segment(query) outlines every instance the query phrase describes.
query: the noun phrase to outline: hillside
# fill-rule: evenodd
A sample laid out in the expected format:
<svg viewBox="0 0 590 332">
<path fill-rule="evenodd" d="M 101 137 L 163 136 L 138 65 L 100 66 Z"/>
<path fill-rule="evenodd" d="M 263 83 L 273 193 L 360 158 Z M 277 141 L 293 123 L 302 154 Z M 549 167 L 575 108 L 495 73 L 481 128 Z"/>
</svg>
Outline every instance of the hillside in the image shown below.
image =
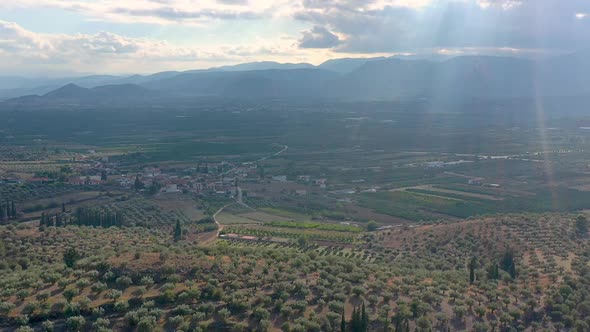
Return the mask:
<svg viewBox="0 0 590 332">
<path fill-rule="evenodd" d="M 40 96 L 36 95 L 26 96 L 8 100 L 6 103 L 11 104 L 45 104 L 49 105 L 57 103 L 70 103 L 95 104 L 117 102 L 125 102 L 125 103 L 150 99 L 160 98 L 164 96 L 163 93 L 155 91 L 133 84 L 127 84 L 107 85 L 90 88 L 85 88 L 71 83 Z"/>
<path fill-rule="evenodd" d="M 136 75 L 127 77 L 91 76 L 69 80 L 74 84 L 86 88 L 108 85 L 112 86 L 112 97 L 106 93 L 94 94 L 94 99 L 120 99 L 125 93 L 119 94 L 114 87 L 129 89 L 124 84 L 135 84 L 151 90 L 186 97 L 201 97 L 205 96 L 239 98 L 309 98 L 359 100 L 393 100 L 413 98 L 423 98 L 445 102 L 459 102 L 476 98 L 528 98 L 581 96 L 590 94 L 590 62 L 583 52 L 537 61 L 507 57 L 485 56 L 460 56 L 440 61 L 399 57 L 360 59 L 340 59 L 330 60 L 316 67 L 306 64 L 281 64 L 273 62 L 261 62 L 183 72 L 164 72 L 146 76 Z M 60 79 L 39 87 L 26 89 L 22 87 L 0 91 L 0 96 L 31 91 L 35 93 L 46 92 L 57 83 L 66 81 Z"/>
<path fill-rule="evenodd" d="M 18 322 L 26 314 L 30 325 L 39 327 L 49 317 L 57 327 L 63 324 L 83 328 L 95 325 L 117 329 L 137 328 L 258 330 L 327 331 L 338 330 L 343 312 L 348 321 L 355 306 L 366 304 L 368 330 L 383 330 L 385 325 L 402 331 L 438 329 L 480 331 L 521 329 L 531 331 L 539 328 L 540 322 L 548 328 L 584 326 L 590 307 L 584 296 L 588 291 L 588 242 L 575 229 L 575 215 L 514 215 L 413 228 L 399 228 L 366 235 L 363 241 L 351 248 L 325 247 L 309 244 L 276 244 L 266 241 L 223 240 L 212 246 L 198 245 L 191 226 L 180 242 L 171 241 L 171 227 L 132 228 L 52 227 L 39 231 L 35 225 L 2 226 L 4 258 L 0 280 L 5 286 L 0 307 L 8 322 Z M 75 248 L 79 256 L 71 268 L 65 268 L 61 257 L 65 250 Z"/>
</svg>

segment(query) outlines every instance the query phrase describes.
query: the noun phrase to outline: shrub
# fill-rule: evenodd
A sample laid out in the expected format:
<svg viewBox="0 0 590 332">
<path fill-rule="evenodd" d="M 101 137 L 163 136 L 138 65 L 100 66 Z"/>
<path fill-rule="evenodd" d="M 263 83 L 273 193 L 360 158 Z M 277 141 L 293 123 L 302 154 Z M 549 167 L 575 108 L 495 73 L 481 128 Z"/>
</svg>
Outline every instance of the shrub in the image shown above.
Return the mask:
<svg viewBox="0 0 590 332">
<path fill-rule="evenodd" d="M 96 293 L 100 293 L 106 290 L 107 289 L 107 285 L 105 283 L 99 282 L 97 282 L 93 284 L 92 283 L 91 290 Z"/>
<path fill-rule="evenodd" d="M 84 317 L 80 316 L 75 316 L 68 318 L 66 321 L 66 326 L 68 330 L 73 331 L 81 331 L 85 325 L 86 321 Z"/>
<path fill-rule="evenodd" d="M 9 315 L 7 314 L 15 308 L 15 306 L 13 303 L 7 302 L 0 302 L 0 313 L 4 315 Z"/>
<path fill-rule="evenodd" d="M 121 313 L 126 311 L 129 307 L 129 305 L 127 301 L 119 301 L 114 304 L 114 310 Z"/>
<path fill-rule="evenodd" d="M 130 277 L 126 276 L 121 276 L 116 279 L 116 284 L 120 287 L 124 289 L 128 288 L 132 283 L 132 279 Z"/>
<path fill-rule="evenodd" d="M 145 317 L 141 318 L 141 319 L 137 325 L 137 332 L 152 332 L 156 330 L 156 318 L 152 316 L 147 316 L 149 317 Z"/>
<path fill-rule="evenodd" d="M 109 324 L 110 326 L 110 322 L 108 319 L 104 318 L 98 318 L 92 325 L 93 329 L 97 330 L 98 331 L 102 329 L 103 328 L 108 328 Z"/>
</svg>

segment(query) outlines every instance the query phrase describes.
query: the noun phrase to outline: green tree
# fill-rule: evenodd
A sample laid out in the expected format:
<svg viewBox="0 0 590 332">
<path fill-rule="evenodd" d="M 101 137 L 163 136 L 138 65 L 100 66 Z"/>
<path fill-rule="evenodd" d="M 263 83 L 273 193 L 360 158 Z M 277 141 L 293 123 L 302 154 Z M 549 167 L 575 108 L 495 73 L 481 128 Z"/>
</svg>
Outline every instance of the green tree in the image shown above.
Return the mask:
<svg viewBox="0 0 590 332">
<path fill-rule="evenodd" d="M 412 313 L 408 307 L 406 303 L 402 302 L 398 304 L 398 308 L 396 314 L 393 316 L 392 321 L 396 332 L 409 332 L 409 323 L 411 316 L 412 318 Z"/>
<path fill-rule="evenodd" d="M 134 184 L 134 188 L 137 192 L 138 191 L 144 188 L 144 186 L 143 182 L 139 179 L 139 175 L 136 175 L 135 181 Z"/>
<path fill-rule="evenodd" d="M 66 266 L 70 268 L 73 268 L 80 257 L 80 255 L 74 248 L 70 247 L 64 252 L 63 256 L 63 260 Z"/>
<path fill-rule="evenodd" d="M 579 215 L 576 219 L 575 226 L 576 232 L 578 236 L 585 237 L 588 235 L 588 221 L 585 216 Z"/>
<path fill-rule="evenodd" d="M 490 265 L 488 269 L 488 273 L 487 274 L 489 279 L 496 280 L 497 280 L 500 278 L 499 267 L 497 263 L 493 263 L 495 264 Z"/>
<path fill-rule="evenodd" d="M 12 201 L 11 204 L 11 216 L 12 218 L 16 218 L 17 217 L 17 213 L 16 206 L 14 201 Z"/>
<path fill-rule="evenodd" d="M 86 320 L 81 316 L 75 316 L 67 319 L 66 324 L 67 327 L 69 331 L 81 331 L 86 323 Z"/>
<path fill-rule="evenodd" d="M 469 277 L 470 283 L 474 283 L 476 278 L 475 275 L 475 271 L 477 264 L 477 260 L 475 256 L 473 256 L 470 262 L 469 267 L 470 274 Z"/>
<path fill-rule="evenodd" d="M 72 301 L 72 299 L 78 295 L 79 293 L 78 289 L 76 288 L 68 288 L 64 290 L 62 294 L 68 303 Z"/>
<path fill-rule="evenodd" d="M 421 316 L 423 317 L 418 318 L 416 322 L 417 328 L 418 326 L 418 331 L 426 332 L 430 330 L 431 328 L 431 322 L 429 318 L 425 316 Z"/>
<path fill-rule="evenodd" d="M 178 241 L 181 239 L 182 235 L 182 230 L 179 219 L 178 221 L 177 219 L 174 231 L 174 241 Z"/>
<path fill-rule="evenodd" d="M 362 304 L 361 315 L 360 332 L 366 332 L 368 327 L 368 314 L 366 313 L 366 309 L 364 301 Z"/>
<path fill-rule="evenodd" d="M 503 270 L 509 273 L 512 278 L 512 279 L 516 278 L 516 270 L 514 258 L 514 252 L 510 249 L 505 252 L 503 257 L 501 266 Z"/>
<path fill-rule="evenodd" d="M 367 223 L 367 230 L 370 231 L 376 231 L 379 227 L 379 225 L 374 221 L 372 220 Z"/>
</svg>

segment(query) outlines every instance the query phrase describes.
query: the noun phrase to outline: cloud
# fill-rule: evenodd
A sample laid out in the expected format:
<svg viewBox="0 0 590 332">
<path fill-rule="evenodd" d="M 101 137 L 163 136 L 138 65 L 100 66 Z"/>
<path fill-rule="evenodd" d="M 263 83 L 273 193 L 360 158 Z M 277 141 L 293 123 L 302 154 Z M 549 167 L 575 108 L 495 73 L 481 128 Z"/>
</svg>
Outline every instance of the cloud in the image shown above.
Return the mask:
<svg viewBox="0 0 590 332">
<path fill-rule="evenodd" d="M 221 4 L 232 5 L 248 5 L 249 1 L 247 0 L 217 0 L 217 2 Z"/>
<path fill-rule="evenodd" d="M 155 18 L 167 21 L 196 21 L 208 19 L 214 19 L 233 20 L 238 19 L 251 20 L 263 18 L 265 14 L 248 11 L 219 11 L 208 9 L 194 11 L 188 10 L 180 10 L 173 7 L 161 7 L 150 9 L 134 9 L 122 7 L 117 7 L 109 10 L 108 14 L 122 15 L 143 18 Z"/>
<path fill-rule="evenodd" d="M 129 24 L 140 23 L 194 25 L 206 29 L 211 22 L 225 22 L 243 25 L 246 32 L 250 23 L 233 21 L 253 21 L 252 25 L 273 24 L 278 20 L 289 21 L 292 37 L 297 40 L 301 48 L 324 49 L 328 47 L 338 52 L 349 53 L 394 52 L 412 52 L 423 48 L 478 47 L 545 48 L 578 48 L 581 40 L 590 40 L 590 20 L 585 19 L 590 11 L 590 1 L 585 0 L 359 0 L 113 0 L 13 0 L 0 2 L 0 7 L 53 8 L 76 13 L 88 19 Z"/>
<path fill-rule="evenodd" d="M 251 3 L 247 0 L 112 0 L 95 0 L 91 1 L 79 0 L 16 0 L 9 2 L 1 3 L 0 7 L 11 8 L 50 8 L 73 12 L 87 16 L 93 19 L 98 20 L 121 23 L 179 24 L 187 24 L 204 23 L 214 20 L 252 20 L 272 16 L 272 9 L 276 9 L 279 2 L 271 0 L 258 0 Z"/>
<path fill-rule="evenodd" d="M 302 38 L 299 41 L 299 46 L 303 48 L 331 48 L 337 46 L 341 42 L 338 36 L 332 33 L 325 28 L 321 26 L 314 26 L 311 30 L 305 31 L 304 30 Z"/>
<path fill-rule="evenodd" d="M 581 20 L 581 16 L 576 14 L 590 12 L 590 1 L 582 0 L 557 1 L 553 0 L 458 0 L 407 1 L 365 0 L 303 0 L 300 8 L 293 13 L 294 19 L 317 27 L 321 27 L 339 36 L 341 42 L 334 46 L 334 50 L 340 52 L 407 52 L 431 48 L 485 47 L 499 47 L 541 49 L 576 49 L 580 47 L 581 41 L 590 40 L 590 23 L 584 23 L 590 20 Z M 302 38 L 310 33 L 304 30 Z"/>
<path fill-rule="evenodd" d="M 5 8 L 35 9 L 38 13 L 48 9 L 67 12 L 93 33 L 78 34 L 71 30 L 66 34 L 49 34 L 29 31 L 14 23 L 0 22 L 0 68 L 16 68 L 19 64 L 34 65 L 60 64 L 81 70 L 122 71 L 153 71 L 181 68 L 186 69 L 207 67 L 211 65 L 253 61 L 311 62 L 316 64 L 331 58 L 358 56 L 381 56 L 399 53 L 423 54 L 427 53 L 468 54 L 472 53 L 535 55 L 575 50 L 586 47 L 585 41 L 590 40 L 590 0 L 310 0 L 0 0 L 0 12 Z M 116 22 L 117 31 L 129 31 L 159 38 L 136 38 L 100 31 Z M 188 29 L 196 35 L 194 39 L 185 38 L 179 45 L 165 40 L 179 40 Z"/>
<path fill-rule="evenodd" d="M 142 38 L 131 38 L 107 32 L 101 32 L 94 34 L 42 34 L 31 32 L 12 22 L 0 21 L 0 70 L 10 70 L 15 68 L 44 67 L 58 70 L 64 68 L 75 68 L 79 71 L 93 71 L 98 69 L 103 72 L 154 72 L 160 70 L 176 68 L 187 69 L 207 67 L 215 63 L 232 63 L 257 60 L 261 57 L 273 58 L 278 57 L 293 57 L 297 52 L 295 40 L 283 37 L 278 40 L 266 40 L 260 39 L 247 44 L 229 45 L 216 45 L 208 47 L 179 47 L 164 41 Z"/>
</svg>

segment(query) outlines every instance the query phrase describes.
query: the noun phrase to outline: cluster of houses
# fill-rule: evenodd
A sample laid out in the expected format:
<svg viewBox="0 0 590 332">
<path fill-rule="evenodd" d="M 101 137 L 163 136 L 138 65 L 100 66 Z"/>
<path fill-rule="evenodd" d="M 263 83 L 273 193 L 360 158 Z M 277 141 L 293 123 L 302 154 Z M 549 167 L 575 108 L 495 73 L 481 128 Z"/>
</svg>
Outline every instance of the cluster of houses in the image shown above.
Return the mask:
<svg viewBox="0 0 590 332">
<path fill-rule="evenodd" d="M 149 190 L 155 186 L 160 193 L 176 193 L 178 192 L 200 194 L 210 194 L 223 195 L 233 197 L 236 195 L 236 177 L 229 174 L 224 174 L 217 172 L 204 172 L 195 168 L 191 168 L 179 170 L 165 170 L 154 167 L 146 167 L 141 174 L 124 174 L 111 177 L 110 182 L 115 183 L 124 188 L 129 189 L 136 186 L 136 181 L 140 181 L 142 189 Z M 217 170 L 217 164 L 213 164 L 209 166 Z"/>
<path fill-rule="evenodd" d="M 108 186 L 131 190 L 145 190 L 154 193 L 186 193 L 216 195 L 223 195 L 229 197 L 236 197 L 238 189 L 238 183 L 245 182 L 257 182 L 262 180 L 276 182 L 295 182 L 307 185 L 313 185 L 325 190 L 327 183 L 327 178 L 316 178 L 309 175 L 300 175 L 293 178 L 286 175 L 274 175 L 264 174 L 264 170 L 259 168 L 256 163 L 248 163 L 234 164 L 229 162 L 209 163 L 200 163 L 196 167 L 180 168 L 163 168 L 151 166 L 143 168 L 140 172 L 130 172 L 124 169 L 116 162 L 111 161 L 108 157 L 93 158 L 94 151 L 88 151 L 89 156 L 84 155 L 77 158 L 78 163 L 71 165 L 71 169 L 66 173 L 66 177 L 58 179 L 74 186 Z M 33 177 L 28 179 L 18 180 L 18 184 L 25 182 L 39 184 L 54 182 L 58 180 L 45 177 Z M 299 195 L 306 195 L 307 191 L 303 187 L 295 192 Z M 13 180 L 2 179 L 3 184 Z"/>
<path fill-rule="evenodd" d="M 327 179 L 323 178 L 314 178 L 310 175 L 298 175 L 296 181 L 300 183 L 310 184 L 314 184 L 320 186 L 325 186 L 327 183 Z M 270 177 L 273 181 L 280 182 L 289 182 L 287 175 L 275 175 Z"/>
</svg>

